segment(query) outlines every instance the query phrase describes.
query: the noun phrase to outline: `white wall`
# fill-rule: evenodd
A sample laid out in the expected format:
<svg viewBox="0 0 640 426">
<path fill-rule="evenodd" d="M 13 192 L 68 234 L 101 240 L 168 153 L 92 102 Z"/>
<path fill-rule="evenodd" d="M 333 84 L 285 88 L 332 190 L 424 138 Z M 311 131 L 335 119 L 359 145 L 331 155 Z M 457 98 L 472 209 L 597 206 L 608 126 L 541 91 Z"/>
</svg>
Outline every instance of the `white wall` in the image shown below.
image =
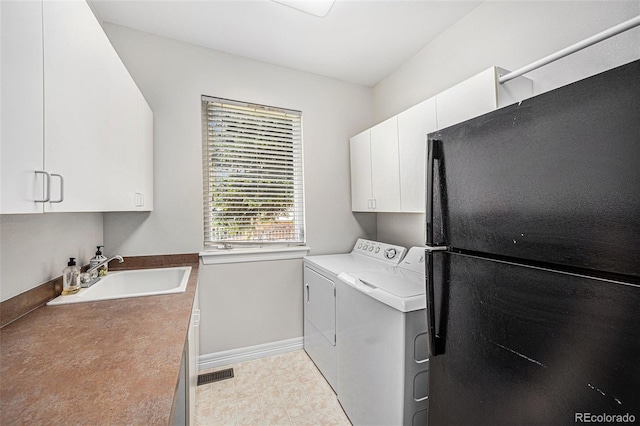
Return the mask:
<svg viewBox="0 0 640 426">
<path fill-rule="evenodd" d="M 127 255 L 138 255 L 198 252 L 203 249 L 201 94 L 298 110 L 303 112 L 303 132 L 307 243 L 313 254 L 348 251 L 357 237 L 375 237 L 375 217 L 370 215 L 353 216 L 350 203 L 349 137 L 372 124 L 371 89 L 211 50 L 156 36 L 104 22 L 105 30 L 154 112 L 154 211 L 150 213 L 106 213 L 104 224 L 106 252 Z M 205 354 L 302 336 L 302 260 L 202 266 L 200 271 L 201 333 L 201 354 Z"/>
<path fill-rule="evenodd" d="M 155 210 L 150 213 L 105 213 L 105 244 L 113 251 L 126 255 L 132 255 L 198 252 L 202 250 L 203 238 L 200 95 L 208 95 L 298 110 L 303 112 L 303 130 L 307 242 L 313 254 L 348 250 L 358 236 L 375 235 L 375 220 L 365 214 L 356 219 L 350 209 L 350 180 L 348 138 L 372 123 L 371 92 L 368 88 L 243 58 L 148 34 L 105 22 L 105 30 L 154 112 Z"/>
<path fill-rule="evenodd" d="M 302 284 L 302 264 L 299 260 L 278 261 L 270 261 L 200 267 L 199 299 L 201 312 L 200 332 L 201 336 L 200 350 L 203 355 L 234 349 L 287 340 L 302 336 L 303 295 Z"/>
<path fill-rule="evenodd" d="M 101 245 L 103 241 L 103 221 L 101 213 L 48 213 L 29 215 L 0 215 L 0 301 L 4 301 L 61 275 L 70 257 L 76 257 L 79 265 L 88 264 L 96 249 L 95 245 Z"/>
<path fill-rule="evenodd" d="M 613 1 L 485 1 L 453 26 L 427 45 L 390 75 L 374 87 L 374 115 L 377 123 L 453 85 L 494 65 L 511 70 L 519 68 L 635 16 L 640 15 L 640 4 L 637 0 Z M 525 75 L 534 81 L 534 93 L 538 94 L 630 61 L 640 57 L 640 27 L 638 27 Z"/>
<path fill-rule="evenodd" d="M 621 1 L 486 1 L 425 47 L 390 75 L 373 88 L 375 123 L 379 122 L 470 77 L 493 65 L 514 70 L 640 14 L 640 1 Z M 640 58 L 640 26 L 526 75 L 534 81 L 534 94 L 538 94 Z M 408 246 L 424 244 L 424 215 L 379 214 L 377 218 L 378 239 Z"/>
</svg>

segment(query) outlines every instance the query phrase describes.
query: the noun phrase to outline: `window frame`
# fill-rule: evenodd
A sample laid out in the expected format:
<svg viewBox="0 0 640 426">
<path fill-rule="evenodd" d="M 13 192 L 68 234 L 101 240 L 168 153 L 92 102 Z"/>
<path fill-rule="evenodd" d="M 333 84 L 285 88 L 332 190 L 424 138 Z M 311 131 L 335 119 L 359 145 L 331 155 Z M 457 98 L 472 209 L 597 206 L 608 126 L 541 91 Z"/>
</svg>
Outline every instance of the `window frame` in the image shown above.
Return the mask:
<svg viewBox="0 0 640 426">
<path fill-rule="evenodd" d="M 201 95 L 202 148 L 203 174 L 203 244 L 205 252 L 239 250 L 246 254 L 259 249 L 272 253 L 279 248 L 287 248 L 286 252 L 298 258 L 303 251 L 305 255 L 308 249 L 296 250 L 295 247 L 303 247 L 306 243 L 306 228 L 304 182 L 303 116 L 301 111 L 233 100 L 217 97 Z M 271 114 L 297 117 L 292 119 L 292 126 L 294 130 L 291 137 L 292 145 L 291 159 L 293 166 L 293 179 L 291 186 L 293 197 L 294 212 L 292 213 L 294 238 L 290 240 L 257 239 L 253 240 L 221 239 L 215 239 L 212 226 L 213 216 L 213 198 L 212 183 L 216 180 L 213 173 L 212 147 L 215 143 L 210 135 L 211 124 L 209 107 L 211 103 L 219 104 L 223 109 L 225 104 L 231 108 L 237 106 L 247 111 L 252 110 L 258 114 Z M 300 129 L 295 130 L 297 122 Z M 267 150 L 258 154 L 264 155 Z"/>
</svg>

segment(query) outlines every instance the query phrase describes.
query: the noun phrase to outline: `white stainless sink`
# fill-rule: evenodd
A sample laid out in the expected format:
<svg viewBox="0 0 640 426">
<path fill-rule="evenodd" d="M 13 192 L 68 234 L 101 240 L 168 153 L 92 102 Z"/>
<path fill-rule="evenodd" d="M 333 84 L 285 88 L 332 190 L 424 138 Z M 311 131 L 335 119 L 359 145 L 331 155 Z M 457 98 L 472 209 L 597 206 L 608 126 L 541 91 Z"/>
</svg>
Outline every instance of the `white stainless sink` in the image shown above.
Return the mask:
<svg viewBox="0 0 640 426">
<path fill-rule="evenodd" d="M 145 269 L 110 272 L 95 284 L 88 288 L 83 288 L 76 294 L 60 296 L 48 302 L 47 305 L 55 305 L 103 300 L 126 298 L 157 295 L 185 292 L 191 270 L 191 267 L 171 267 L 169 268 Z"/>
</svg>

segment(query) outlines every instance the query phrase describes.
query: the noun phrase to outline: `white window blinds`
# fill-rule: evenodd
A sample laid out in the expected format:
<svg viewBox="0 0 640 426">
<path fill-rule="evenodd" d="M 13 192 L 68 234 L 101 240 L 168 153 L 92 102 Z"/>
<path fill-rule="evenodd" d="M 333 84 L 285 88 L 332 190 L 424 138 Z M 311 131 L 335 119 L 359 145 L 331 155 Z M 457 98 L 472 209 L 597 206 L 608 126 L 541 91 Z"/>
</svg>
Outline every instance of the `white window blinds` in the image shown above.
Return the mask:
<svg viewBox="0 0 640 426">
<path fill-rule="evenodd" d="M 218 98 L 202 96 L 204 196 L 204 241 L 207 246 L 238 243 L 277 243 L 304 244 L 304 213 L 302 159 L 302 112 L 242 103 Z"/>
</svg>

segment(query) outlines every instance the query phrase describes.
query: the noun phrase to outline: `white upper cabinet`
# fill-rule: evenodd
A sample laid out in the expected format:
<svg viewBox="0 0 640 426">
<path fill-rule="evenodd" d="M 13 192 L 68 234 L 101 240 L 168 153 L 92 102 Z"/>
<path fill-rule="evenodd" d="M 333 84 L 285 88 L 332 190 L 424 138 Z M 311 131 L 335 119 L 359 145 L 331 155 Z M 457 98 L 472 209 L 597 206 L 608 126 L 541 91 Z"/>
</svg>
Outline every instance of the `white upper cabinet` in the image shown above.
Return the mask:
<svg viewBox="0 0 640 426">
<path fill-rule="evenodd" d="M 137 210 L 141 208 L 141 192 L 152 193 L 152 188 L 140 189 L 141 174 L 152 174 L 152 114 L 134 82 L 85 1 L 3 2 L 2 8 L 26 10 L 38 6 L 41 10 L 39 27 L 5 30 L 23 41 L 21 48 L 27 44 L 26 50 L 40 50 L 40 65 L 34 64 L 17 84 L 26 88 L 32 87 L 26 79 L 32 69 L 39 70 L 40 86 L 32 89 L 32 93 L 9 99 L 8 106 L 4 98 L 4 79 L 5 63 L 14 63 L 4 50 L 5 29 L 3 12 L 3 121 L 5 108 L 26 100 L 30 101 L 31 109 L 19 113 L 21 119 L 42 125 L 39 136 L 32 136 L 34 149 L 30 149 L 29 162 L 23 158 L 24 144 L 14 138 L 2 138 L 3 176 L 2 213 L 18 213 L 9 207 L 22 197 L 25 201 L 21 212 L 96 212 Z M 5 180 L 4 161 L 16 164 L 15 169 L 26 170 L 31 177 L 36 176 L 35 190 L 26 191 Z M 33 102 L 40 104 L 39 117 L 34 117 Z M 37 168 L 31 158 L 37 155 L 42 158 Z M 11 190 L 5 192 L 5 185 L 12 186 Z M 139 97 L 143 99 L 144 105 L 139 105 Z M 46 171 L 37 175 L 34 170 Z M 45 202 L 37 202 L 38 199 L 49 199 Z"/>
<path fill-rule="evenodd" d="M 435 98 L 431 98 L 399 114 L 398 119 L 399 154 L 401 211 L 417 213 L 425 211 L 425 166 L 426 158 L 427 134 L 437 130 Z"/>
<path fill-rule="evenodd" d="M 533 95 L 532 81 L 524 77 L 520 77 L 504 84 L 498 82 L 499 75 L 508 72 L 497 67 L 492 67 L 436 95 L 437 113 L 437 127 L 441 129 L 467 120 L 529 97 Z"/>
<path fill-rule="evenodd" d="M 153 196 L 153 160 L 153 113 L 142 94 L 138 90 L 137 103 L 138 112 L 137 147 L 137 162 L 136 166 L 137 174 L 137 183 L 134 194 L 134 202 L 137 210 L 149 211 L 153 210 L 154 197 Z"/>
<path fill-rule="evenodd" d="M 351 166 L 352 211 L 368 211 L 385 212 L 400 210 L 400 191 L 398 153 L 398 136 L 397 119 L 394 117 L 351 138 L 350 142 Z"/>
<path fill-rule="evenodd" d="M 379 212 L 391 212 L 400 210 L 400 185 L 398 151 L 398 126 L 397 117 L 393 117 L 371 128 L 371 167 L 372 171 L 373 209 Z"/>
<path fill-rule="evenodd" d="M 58 212 L 101 211 L 133 209 L 132 190 L 128 194 L 123 189 L 134 183 L 128 170 L 135 171 L 135 162 L 137 138 L 137 88 L 86 3 L 80 1 L 44 3 L 45 129 L 45 154 L 46 168 L 64 177 L 64 202 L 46 204 L 46 210 Z M 58 185 L 52 185 L 52 197 L 57 198 Z"/>
<path fill-rule="evenodd" d="M 424 186 L 426 146 L 426 134 L 436 129 L 436 121 L 435 100 L 432 98 L 353 137 L 350 141 L 351 165 L 352 211 L 393 212 L 424 212 Z"/>
<path fill-rule="evenodd" d="M 43 62 L 42 37 L 42 3 L 34 1 L 0 1 L 1 83 L 2 104 L 0 122 L 0 213 L 35 213 L 42 212 L 42 203 L 35 203 L 35 199 L 43 199 L 44 175 L 34 173 L 44 169 L 43 142 Z"/>
<path fill-rule="evenodd" d="M 372 185 L 372 173 L 371 160 L 370 137 L 371 131 L 369 129 L 349 139 L 350 140 L 351 181 L 352 211 L 368 211 L 372 209 L 372 201 L 373 196 Z"/>
<path fill-rule="evenodd" d="M 375 126 L 351 139 L 352 195 L 352 211 L 423 213 L 425 209 L 425 173 L 427 134 L 532 96 L 533 92 L 532 80 L 520 77 L 502 85 L 498 83 L 499 75 L 508 72 L 497 67 L 493 67 Z M 365 180 L 369 172 L 371 176 L 370 181 Z"/>
</svg>

